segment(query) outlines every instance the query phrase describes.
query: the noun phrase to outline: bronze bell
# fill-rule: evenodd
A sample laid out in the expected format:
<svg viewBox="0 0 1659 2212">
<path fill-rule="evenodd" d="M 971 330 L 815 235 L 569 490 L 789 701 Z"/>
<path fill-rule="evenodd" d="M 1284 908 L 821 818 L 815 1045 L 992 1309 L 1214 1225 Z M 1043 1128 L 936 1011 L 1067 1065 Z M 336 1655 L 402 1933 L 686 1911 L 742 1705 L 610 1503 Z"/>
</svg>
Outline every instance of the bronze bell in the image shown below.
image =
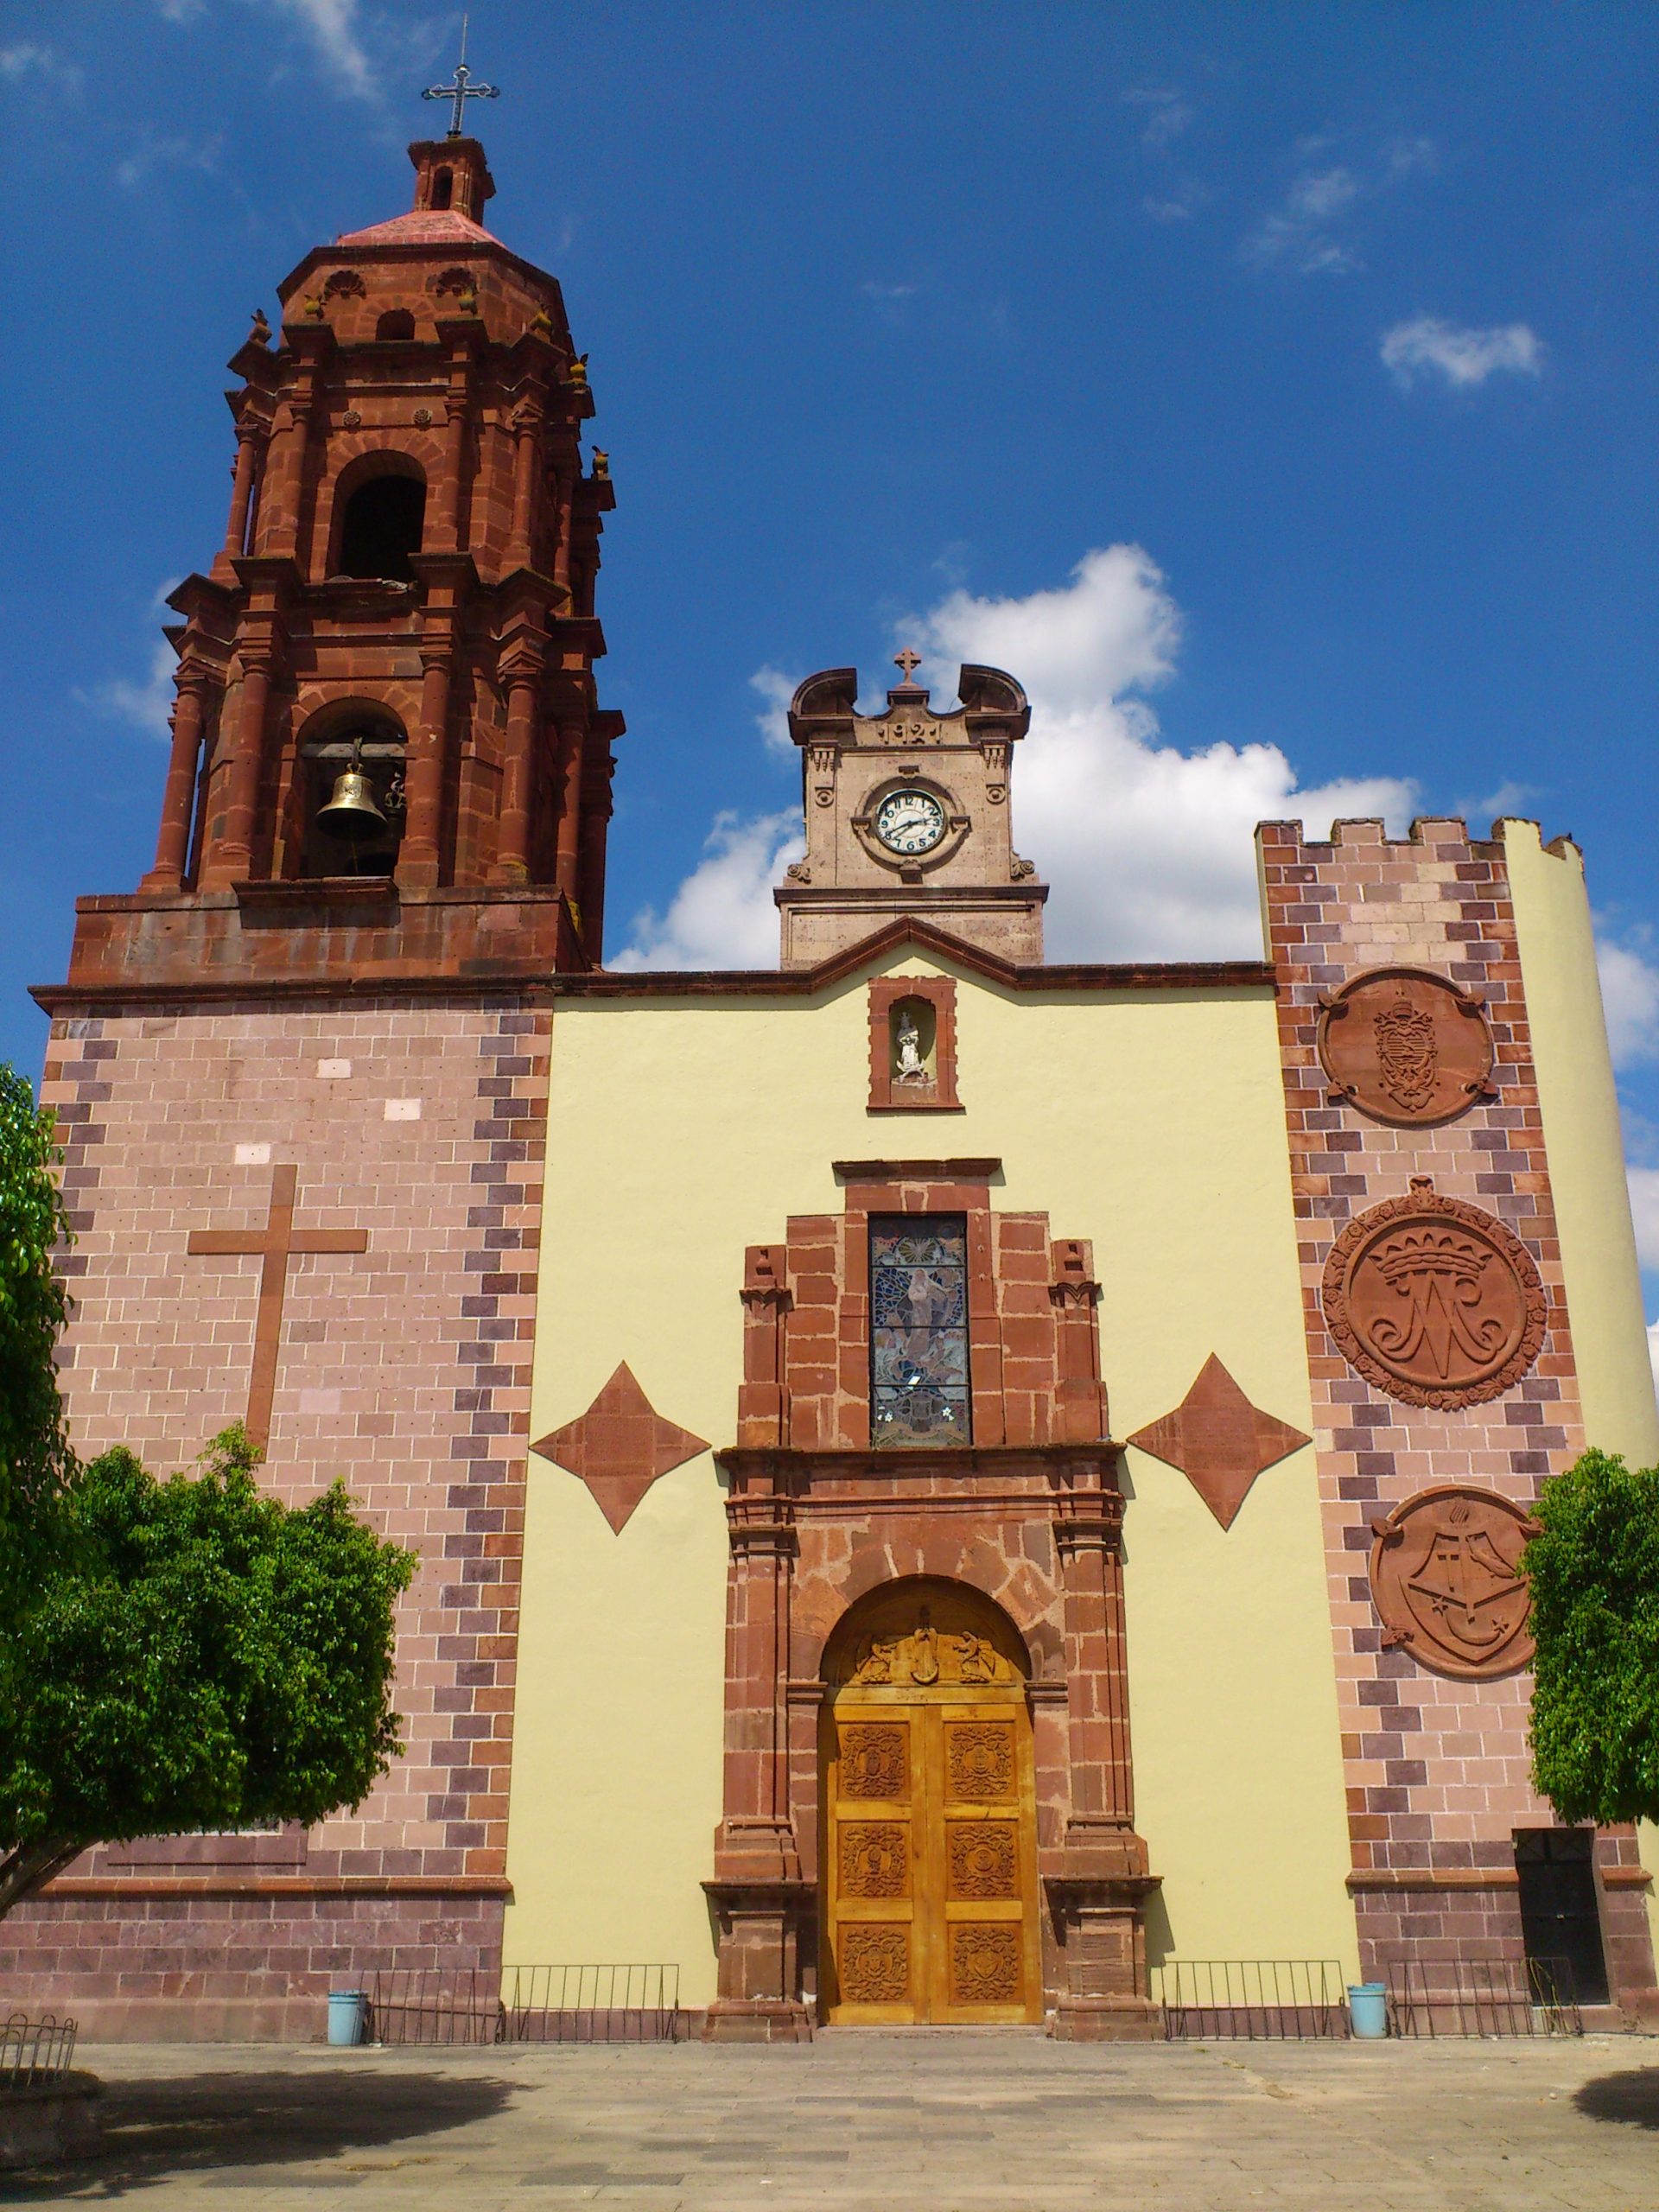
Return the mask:
<svg viewBox="0 0 1659 2212">
<path fill-rule="evenodd" d="M 366 842 L 385 832 L 388 826 L 386 817 L 375 800 L 371 779 L 361 768 L 361 740 L 354 741 L 351 766 L 337 778 L 330 800 L 318 811 L 317 825 L 332 835 L 353 843 Z"/>
</svg>

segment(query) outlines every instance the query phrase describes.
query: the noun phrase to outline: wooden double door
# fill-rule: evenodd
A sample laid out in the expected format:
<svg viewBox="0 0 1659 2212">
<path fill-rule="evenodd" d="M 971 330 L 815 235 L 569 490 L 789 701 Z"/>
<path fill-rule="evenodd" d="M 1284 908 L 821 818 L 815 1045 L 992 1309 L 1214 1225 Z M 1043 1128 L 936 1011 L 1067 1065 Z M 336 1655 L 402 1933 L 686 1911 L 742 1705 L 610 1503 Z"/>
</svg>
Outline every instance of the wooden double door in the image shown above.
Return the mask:
<svg viewBox="0 0 1659 2212">
<path fill-rule="evenodd" d="M 828 2019 L 836 2024 L 1029 2023 L 1042 2018 L 1031 1729 L 1023 1681 L 880 1680 L 847 1683 L 827 1703 L 823 1748 L 824 1834 L 822 1981 Z M 1011 1671 L 983 1644 L 978 1674 Z M 877 1670 L 906 1675 L 904 1664 L 877 1659 Z"/>
</svg>

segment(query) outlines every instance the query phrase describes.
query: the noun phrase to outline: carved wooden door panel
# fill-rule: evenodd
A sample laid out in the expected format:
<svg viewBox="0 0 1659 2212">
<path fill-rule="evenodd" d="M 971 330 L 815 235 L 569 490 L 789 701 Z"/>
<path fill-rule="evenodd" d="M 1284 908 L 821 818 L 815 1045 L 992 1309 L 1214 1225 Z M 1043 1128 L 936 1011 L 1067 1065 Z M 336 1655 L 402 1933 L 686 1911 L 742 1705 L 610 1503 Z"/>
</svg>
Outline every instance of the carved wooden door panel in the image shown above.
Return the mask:
<svg viewBox="0 0 1659 2212">
<path fill-rule="evenodd" d="M 842 1690 L 827 1716 L 823 1978 L 828 2018 L 837 2024 L 1027 2022 L 1042 2018 L 1036 1897 L 1034 1795 L 1029 1720 L 1022 1688 L 929 1690 L 911 1688 Z"/>
</svg>

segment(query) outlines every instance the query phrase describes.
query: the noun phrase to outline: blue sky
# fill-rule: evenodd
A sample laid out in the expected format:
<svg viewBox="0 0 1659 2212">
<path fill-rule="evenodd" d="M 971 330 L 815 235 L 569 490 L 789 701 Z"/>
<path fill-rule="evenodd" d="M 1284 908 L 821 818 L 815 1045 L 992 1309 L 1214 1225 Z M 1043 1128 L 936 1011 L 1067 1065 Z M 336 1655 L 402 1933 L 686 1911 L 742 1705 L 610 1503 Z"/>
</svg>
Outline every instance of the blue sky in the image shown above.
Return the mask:
<svg viewBox="0 0 1659 2212">
<path fill-rule="evenodd" d="M 898 642 L 916 639 L 942 692 L 960 656 L 1001 659 L 1028 683 L 1039 715 L 1014 782 L 1018 842 L 1052 880 L 1051 949 L 1080 956 L 1251 950 L 1250 822 L 1258 815 L 1433 811 L 1524 812 L 1583 842 L 1600 922 L 1650 1297 L 1659 1313 L 1659 897 L 1653 882 L 1659 295 L 1655 278 L 1659 14 L 1641 6 L 1030 4 L 566 4 L 478 0 L 469 58 L 505 94 L 483 110 L 499 236 L 562 277 L 619 490 L 601 585 L 604 697 L 627 715 L 613 843 L 610 944 L 631 961 L 766 960 L 799 788 L 778 706 L 803 673 L 855 658 L 874 696 Z M 8 467 L 0 477 L 10 728 L 0 758 L 0 1052 L 36 1068 L 44 1027 L 23 987 L 62 975 L 76 892 L 130 888 L 150 857 L 162 763 L 156 597 L 219 542 L 232 454 L 222 364 L 308 246 L 408 204 L 404 143 L 438 118 L 415 96 L 453 60 L 459 10 L 355 0 L 13 0 L 0 15 L 11 208 L 3 317 Z"/>
</svg>

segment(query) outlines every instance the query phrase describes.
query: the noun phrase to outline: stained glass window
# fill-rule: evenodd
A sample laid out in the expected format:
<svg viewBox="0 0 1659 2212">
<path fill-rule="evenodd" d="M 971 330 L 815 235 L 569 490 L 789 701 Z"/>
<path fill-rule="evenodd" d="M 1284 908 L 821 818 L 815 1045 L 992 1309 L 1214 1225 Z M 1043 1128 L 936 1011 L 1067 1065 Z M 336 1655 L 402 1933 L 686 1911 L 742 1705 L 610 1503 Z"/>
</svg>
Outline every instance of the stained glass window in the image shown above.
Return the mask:
<svg viewBox="0 0 1659 2212">
<path fill-rule="evenodd" d="M 878 1448 L 952 1446 L 970 1441 L 965 1222 L 962 1217 L 873 1217 L 869 1226 L 872 1334 L 872 1440 Z"/>
</svg>

